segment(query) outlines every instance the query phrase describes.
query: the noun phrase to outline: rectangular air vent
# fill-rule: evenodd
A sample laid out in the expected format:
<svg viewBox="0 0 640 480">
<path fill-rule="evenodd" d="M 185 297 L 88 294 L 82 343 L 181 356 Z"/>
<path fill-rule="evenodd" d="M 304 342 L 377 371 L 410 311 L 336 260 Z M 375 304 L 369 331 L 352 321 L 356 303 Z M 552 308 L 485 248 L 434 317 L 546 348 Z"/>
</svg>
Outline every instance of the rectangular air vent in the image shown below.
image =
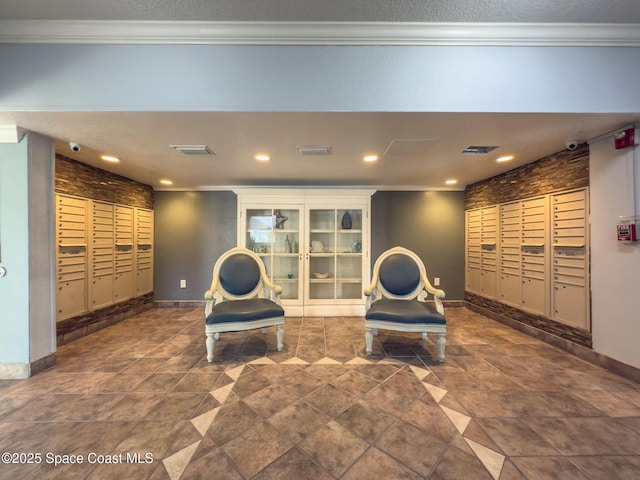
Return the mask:
<svg viewBox="0 0 640 480">
<path fill-rule="evenodd" d="M 214 153 L 205 145 L 169 145 L 174 149 L 179 152 L 186 155 L 211 155 Z"/>
<path fill-rule="evenodd" d="M 467 154 L 486 154 L 498 148 L 498 146 L 470 146 L 466 148 L 460 153 Z"/>
<path fill-rule="evenodd" d="M 332 149 L 328 146 L 299 146 L 297 148 L 299 156 L 316 155 L 330 155 Z"/>
</svg>

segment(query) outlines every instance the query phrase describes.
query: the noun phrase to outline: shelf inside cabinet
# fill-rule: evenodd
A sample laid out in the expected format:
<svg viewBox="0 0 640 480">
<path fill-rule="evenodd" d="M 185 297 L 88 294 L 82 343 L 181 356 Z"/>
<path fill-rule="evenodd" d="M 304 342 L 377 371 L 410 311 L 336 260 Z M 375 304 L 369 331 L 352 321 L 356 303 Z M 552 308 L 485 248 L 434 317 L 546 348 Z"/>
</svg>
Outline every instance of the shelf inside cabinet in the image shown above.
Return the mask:
<svg viewBox="0 0 640 480">
<path fill-rule="evenodd" d="M 331 275 L 331 277 L 325 278 L 319 279 L 321 278 L 310 278 L 310 283 L 333 283 L 335 279 Z"/>
</svg>

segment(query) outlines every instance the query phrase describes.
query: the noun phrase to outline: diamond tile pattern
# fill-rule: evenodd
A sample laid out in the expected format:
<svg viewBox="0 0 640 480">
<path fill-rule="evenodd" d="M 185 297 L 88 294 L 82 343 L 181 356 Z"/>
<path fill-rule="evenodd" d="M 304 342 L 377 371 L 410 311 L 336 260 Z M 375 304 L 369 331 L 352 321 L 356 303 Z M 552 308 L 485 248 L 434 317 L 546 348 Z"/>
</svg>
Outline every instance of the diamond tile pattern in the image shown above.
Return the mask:
<svg viewBox="0 0 640 480">
<path fill-rule="evenodd" d="M 204 478 L 254 480 L 304 478 L 314 479 L 437 479 L 640 478 L 640 386 L 464 308 L 448 308 L 447 360 L 442 364 L 432 357 L 436 350 L 432 340 L 422 341 L 419 335 L 381 331 L 374 344 L 374 356 L 365 355 L 363 318 L 311 317 L 286 319 L 284 351 L 276 351 L 272 331 L 263 336 L 260 331 L 221 334 L 213 364 L 206 361 L 201 309 L 154 309 L 59 348 L 57 366 L 24 381 L 0 381 L 0 452 L 41 453 L 41 463 L 11 463 L 0 466 L 0 478 L 130 478 L 154 480 Z M 46 454 L 84 456 L 83 464 L 46 462 Z"/>
</svg>

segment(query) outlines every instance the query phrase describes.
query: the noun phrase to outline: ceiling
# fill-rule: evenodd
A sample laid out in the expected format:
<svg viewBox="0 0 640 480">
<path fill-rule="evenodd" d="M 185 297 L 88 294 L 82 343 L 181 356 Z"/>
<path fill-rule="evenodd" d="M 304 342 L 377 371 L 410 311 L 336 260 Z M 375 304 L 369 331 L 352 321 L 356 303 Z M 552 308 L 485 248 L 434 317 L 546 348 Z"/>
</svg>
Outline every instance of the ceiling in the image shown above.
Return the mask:
<svg viewBox="0 0 640 480">
<path fill-rule="evenodd" d="M 212 187 L 261 185 L 285 186 L 300 185 L 372 186 L 394 189 L 446 188 L 445 181 L 452 178 L 459 180 L 456 189 L 564 149 L 567 141 L 573 139 L 584 141 L 628 124 L 633 120 L 633 116 L 616 114 L 521 114 L 313 112 L 309 113 L 231 112 L 21 112 L 12 114 L 0 114 L 0 124 L 9 118 L 25 128 L 59 139 L 56 150 L 64 155 L 159 188 L 161 179 L 172 179 L 174 188 L 189 189 Z M 182 155 L 169 146 L 178 144 L 207 145 L 215 155 Z M 330 146 L 331 154 L 327 156 L 299 156 L 296 146 Z M 462 150 L 471 145 L 487 145 L 500 147 L 487 155 L 461 154 Z M 100 159 L 100 152 L 118 156 L 122 161 L 118 164 L 108 164 Z M 259 163 L 252 157 L 259 152 L 268 152 L 272 158 L 269 162 Z M 366 164 L 362 158 L 366 153 L 377 153 L 381 157 L 376 163 Z M 495 158 L 506 153 L 517 157 L 509 163 L 496 163 Z M 69 148 L 68 141 L 78 142 L 82 149 L 76 153 Z"/>
<path fill-rule="evenodd" d="M 175 189 L 217 188 L 258 185 L 289 186 L 368 186 L 393 189 L 463 188 L 467 185 L 562 150 L 569 140 L 585 141 L 640 120 L 636 114 L 541 114 L 299 112 L 22 112 L 0 112 L 0 124 L 14 124 L 55 138 L 57 151 L 65 156 L 117 173 L 161 189 L 160 179 L 171 179 Z M 427 2 L 416 0 L 219 0 L 164 0 L 125 2 L 118 0 L 3 0 L 0 4 L 0 20 L 145 21 L 285 22 L 459 22 L 640 24 L 640 3 L 636 0 L 544 0 L 485 0 L 481 1 L 441 0 Z M 177 144 L 207 145 L 214 154 L 205 156 L 182 155 L 169 146 Z M 296 146 L 330 146 L 330 156 L 299 156 Z M 500 147 L 486 155 L 463 155 L 461 150 L 472 145 L 490 145 Z M 107 153 L 122 158 L 119 164 L 107 164 L 98 157 Z M 254 161 L 253 154 L 266 151 L 273 158 L 264 164 Z M 365 164 L 361 158 L 369 152 L 381 156 L 377 162 Z M 497 164 L 494 159 L 504 154 L 515 154 L 514 161 Z M 82 145 L 78 153 L 70 151 L 69 141 Z M 445 180 L 454 178 L 459 182 L 453 187 L 445 187 Z"/>
<path fill-rule="evenodd" d="M 251 21 L 272 22 L 276 21 L 349 22 L 383 21 L 388 22 L 455 22 L 596 23 L 640 23 L 640 3 L 636 0 L 430 0 L 196 0 L 139 0 L 126 2 L 121 0 L 3 0 L 0 4 L 0 19 L 81 20 L 120 20 L 195 21 Z"/>
</svg>

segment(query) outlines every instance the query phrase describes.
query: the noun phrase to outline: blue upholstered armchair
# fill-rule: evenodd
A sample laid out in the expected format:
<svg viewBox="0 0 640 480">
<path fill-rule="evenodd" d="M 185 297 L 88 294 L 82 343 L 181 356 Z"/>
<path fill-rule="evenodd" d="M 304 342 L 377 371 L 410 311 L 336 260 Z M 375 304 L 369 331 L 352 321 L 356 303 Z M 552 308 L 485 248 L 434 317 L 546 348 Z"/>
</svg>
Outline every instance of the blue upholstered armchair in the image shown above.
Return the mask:
<svg viewBox="0 0 640 480">
<path fill-rule="evenodd" d="M 442 300 L 445 296 L 445 292 L 432 286 L 427 277 L 424 264 L 415 253 L 402 247 L 394 247 L 380 255 L 374 265 L 371 285 L 363 291 L 367 297 L 365 318 L 366 340 L 366 353 L 372 355 L 373 337 L 377 335 L 379 329 L 421 333 L 425 341 L 428 333 L 435 333 L 439 361 L 444 362 L 446 325 Z M 433 296 L 435 307 L 425 301 L 429 293 Z"/>
<path fill-rule="evenodd" d="M 265 334 L 267 327 L 276 326 L 277 350 L 282 351 L 283 343 L 284 311 L 280 303 L 282 287 L 272 284 L 267 276 L 263 262 L 258 255 L 243 247 L 236 247 L 224 253 L 215 263 L 211 287 L 205 294 L 206 303 L 205 307 L 207 360 L 212 363 L 214 355 L 214 342 L 219 339 L 220 332 L 242 331 L 261 328 Z"/>
</svg>

